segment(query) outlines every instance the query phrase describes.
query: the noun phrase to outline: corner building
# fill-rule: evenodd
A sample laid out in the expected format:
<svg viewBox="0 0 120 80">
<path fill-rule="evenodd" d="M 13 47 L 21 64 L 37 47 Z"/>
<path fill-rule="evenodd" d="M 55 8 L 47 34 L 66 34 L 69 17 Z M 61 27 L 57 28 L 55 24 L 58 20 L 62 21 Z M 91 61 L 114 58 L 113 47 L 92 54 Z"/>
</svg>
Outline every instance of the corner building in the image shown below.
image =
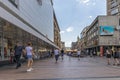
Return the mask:
<svg viewBox="0 0 120 80">
<path fill-rule="evenodd" d="M 107 15 L 110 15 L 108 16 L 113 15 L 120 15 L 120 0 L 107 0 Z"/>
<path fill-rule="evenodd" d="M 25 47 L 26 45 L 26 43 L 30 41 L 31 42 L 32 42 L 34 48 L 37 54 L 38 52 L 40 56 L 45 56 L 47 52 L 47 51 L 51 51 L 54 47 L 58 47 L 54 44 L 54 28 L 53 6 L 52 0 L 0 0 L 0 61 L 10 60 L 10 49 L 13 49 L 17 41 L 21 41 Z"/>
<path fill-rule="evenodd" d="M 120 20 L 120 16 L 99 16 L 91 23 L 90 27 L 89 25 L 86 31 L 86 37 L 85 35 L 83 43 L 84 42 L 83 44 L 82 42 L 82 47 L 85 49 L 89 50 L 89 52 L 95 51 L 102 56 L 102 54 L 103 56 L 105 52 L 108 47 L 112 49 L 115 48 L 120 48 L 120 33 L 119 29 L 120 25 L 120 21 L 118 20 Z"/>
</svg>

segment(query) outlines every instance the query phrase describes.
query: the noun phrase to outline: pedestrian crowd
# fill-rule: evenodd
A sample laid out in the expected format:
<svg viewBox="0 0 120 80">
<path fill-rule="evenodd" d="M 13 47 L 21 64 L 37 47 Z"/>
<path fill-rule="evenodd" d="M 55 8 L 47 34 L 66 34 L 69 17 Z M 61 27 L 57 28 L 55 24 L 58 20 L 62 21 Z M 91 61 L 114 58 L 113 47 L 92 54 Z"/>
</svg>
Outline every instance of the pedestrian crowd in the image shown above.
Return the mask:
<svg viewBox="0 0 120 80">
<path fill-rule="evenodd" d="M 33 57 L 35 56 L 34 51 L 32 45 L 32 43 L 30 42 L 28 42 L 26 47 L 23 46 L 21 42 L 17 42 L 17 43 L 14 48 L 14 53 L 13 51 L 14 55 L 13 61 L 16 62 L 16 68 L 17 70 L 20 66 L 21 68 L 21 56 L 24 56 L 25 60 L 27 57 L 27 71 L 30 71 L 34 69 L 32 68 L 33 62 Z"/>
<path fill-rule="evenodd" d="M 26 60 L 27 58 L 27 64 L 26 69 L 27 67 L 27 72 L 32 71 L 33 69 L 33 57 L 34 57 L 36 56 L 34 50 L 32 46 L 32 43 L 30 42 L 27 43 L 27 46 L 23 46 L 21 42 L 17 42 L 16 47 L 15 45 L 14 49 L 11 49 L 11 58 L 13 58 L 13 61 L 16 62 L 16 68 L 17 70 L 20 66 L 21 68 L 21 56 L 23 56 Z M 120 50 L 116 48 L 113 49 L 107 48 L 104 54 L 105 54 L 105 55 L 107 59 L 107 64 L 110 65 L 112 64 L 117 66 L 120 65 L 120 60 L 119 62 L 120 54 Z M 55 48 L 56 49 L 51 50 L 53 51 L 48 53 L 52 53 L 51 56 L 52 58 L 54 54 L 55 57 L 55 63 L 58 63 L 59 58 L 61 55 L 61 60 L 65 59 L 64 58 L 64 53 L 65 55 L 64 49 Z M 86 50 L 86 54 L 83 55 L 88 55 L 89 53 L 89 55 L 94 57 L 94 59 L 97 54 L 98 53 L 94 50 L 95 51 L 87 51 Z M 84 54 L 85 52 L 80 50 L 81 49 L 77 49 L 76 55 L 77 55 L 79 61 L 80 59 L 80 58 L 83 52 Z M 74 55 L 70 52 L 68 53 L 69 57 L 69 61 L 71 56 L 72 55 Z"/>
<path fill-rule="evenodd" d="M 11 62 L 17 63 L 16 64 L 16 69 L 20 68 L 21 66 L 22 61 L 21 60 L 21 56 L 24 57 L 25 60 L 27 60 L 27 67 L 26 65 L 27 70 L 25 71 L 29 72 L 33 70 L 33 66 L 32 68 L 33 64 L 33 58 L 37 57 L 36 56 L 35 52 L 32 46 L 32 43 L 30 42 L 28 42 L 26 46 L 23 46 L 21 42 L 18 41 L 15 46 L 14 49 L 11 49 L 11 60 L 10 58 Z M 52 58 L 54 54 L 55 58 L 55 63 L 57 63 L 60 55 L 62 60 L 64 59 L 64 50 L 62 49 L 60 50 L 59 48 L 55 48 L 54 50 L 50 52 L 49 50 L 49 54 Z"/>
<path fill-rule="evenodd" d="M 110 48 L 106 49 L 106 58 L 107 58 L 107 63 L 109 65 L 112 64 L 113 61 L 113 65 L 116 65 L 117 66 L 120 65 L 119 57 L 120 58 L 120 50 L 116 48 L 115 49 L 110 49 Z M 114 60 L 112 61 L 112 60 Z M 113 59 L 112 59 L 113 58 Z"/>
</svg>

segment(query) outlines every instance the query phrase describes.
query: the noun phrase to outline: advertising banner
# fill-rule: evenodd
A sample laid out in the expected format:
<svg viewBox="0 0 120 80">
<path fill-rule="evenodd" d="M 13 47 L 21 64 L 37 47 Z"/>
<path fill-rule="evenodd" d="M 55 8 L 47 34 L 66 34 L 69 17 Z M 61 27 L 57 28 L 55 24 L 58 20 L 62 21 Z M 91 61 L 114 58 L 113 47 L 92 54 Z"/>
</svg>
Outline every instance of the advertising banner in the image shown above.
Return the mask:
<svg viewBox="0 0 120 80">
<path fill-rule="evenodd" d="M 114 31 L 114 27 L 112 26 L 100 26 L 100 35 L 104 35 L 102 36 L 107 35 L 113 35 Z"/>
</svg>

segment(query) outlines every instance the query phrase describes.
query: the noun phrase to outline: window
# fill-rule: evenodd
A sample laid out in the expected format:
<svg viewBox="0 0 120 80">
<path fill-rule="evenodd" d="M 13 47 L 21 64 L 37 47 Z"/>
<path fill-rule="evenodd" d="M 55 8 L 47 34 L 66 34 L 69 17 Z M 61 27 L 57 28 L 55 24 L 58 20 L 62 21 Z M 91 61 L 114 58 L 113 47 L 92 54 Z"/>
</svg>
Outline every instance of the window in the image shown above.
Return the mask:
<svg viewBox="0 0 120 80">
<path fill-rule="evenodd" d="M 16 0 L 8 0 L 17 8 L 18 6 L 18 2 L 20 1 Z"/>
<path fill-rule="evenodd" d="M 41 5 L 42 5 L 42 0 L 37 0 L 38 4 Z"/>
<path fill-rule="evenodd" d="M 111 13 L 112 15 L 118 13 L 119 12 L 117 7 L 116 9 L 112 10 L 111 9 Z"/>
</svg>

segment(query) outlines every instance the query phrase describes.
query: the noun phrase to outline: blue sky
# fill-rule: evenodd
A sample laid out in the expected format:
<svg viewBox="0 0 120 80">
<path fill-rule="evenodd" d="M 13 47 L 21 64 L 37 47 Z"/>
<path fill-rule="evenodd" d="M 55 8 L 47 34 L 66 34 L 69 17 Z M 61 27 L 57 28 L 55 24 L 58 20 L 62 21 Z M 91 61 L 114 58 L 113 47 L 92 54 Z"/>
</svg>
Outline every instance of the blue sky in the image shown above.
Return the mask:
<svg viewBox="0 0 120 80">
<path fill-rule="evenodd" d="M 71 45 L 71 42 L 75 42 L 77 40 L 77 36 L 80 36 L 81 31 L 87 26 L 89 26 L 95 18 L 99 15 L 106 15 L 106 0 L 53 0 L 54 5 L 53 5 L 55 12 L 58 22 L 61 32 L 61 40 L 65 42 L 65 46 L 68 47 L 72 46 Z"/>
</svg>

